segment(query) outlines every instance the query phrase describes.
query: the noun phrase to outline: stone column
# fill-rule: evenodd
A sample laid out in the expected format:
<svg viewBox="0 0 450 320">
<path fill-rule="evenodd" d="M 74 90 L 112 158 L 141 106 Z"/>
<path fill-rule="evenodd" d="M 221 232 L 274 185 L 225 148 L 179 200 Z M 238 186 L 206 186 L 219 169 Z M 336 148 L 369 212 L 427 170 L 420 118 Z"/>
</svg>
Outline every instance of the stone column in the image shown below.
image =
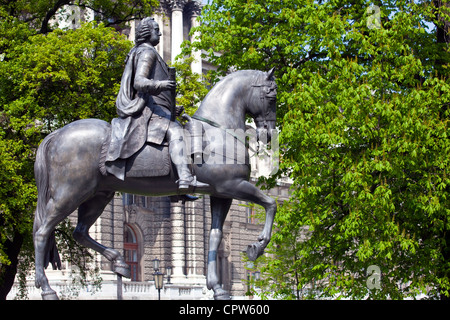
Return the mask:
<svg viewBox="0 0 450 320">
<path fill-rule="evenodd" d="M 158 45 L 157 44 L 156 49 L 162 58 L 164 59 L 164 14 L 163 9 L 160 7 L 156 9 L 155 12 L 152 17 L 154 18 L 155 22 L 157 22 L 159 26 L 160 30 L 160 31 L 163 35 L 163 36 L 160 37 L 160 41 Z"/>
<path fill-rule="evenodd" d="M 185 204 L 186 212 L 185 210 L 186 248 L 186 271 L 188 280 L 192 283 L 203 284 L 205 280 L 204 269 L 205 265 L 204 228 L 204 215 L 205 213 L 201 200 L 191 202 L 186 202 Z"/>
<path fill-rule="evenodd" d="M 171 62 L 175 62 L 175 57 L 181 53 L 181 45 L 183 41 L 183 10 L 187 0 L 172 0 L 169 5 L 172 12 L 171 19 Z"/>
<path fill-rule="evenodd" d="M 202 4 L 198 2 L 194 1 L 193 0 L 191 7 L 190 6 L 191 12 L 191 28 L 193 28 L 199 26 L 198 17 L 200 15 L 202 7 Z M 202 75 L 202 65 L 201 52 L 199 51 L 193 51 L 192 54 L 195 60 L 192 62 L 191 66 L 192 72 Z M 191 37 L 191 42 L 194 42 L 200 40 L 200 34 L 199 32 L 195 32 Z"/>
<path fill-rule="evenodd" d="M 135 39 L 135 33 L 137 24 L 136 20 L 132 20 L 127 23 L 130 29 L 128 36 L 128 40 L 133 41 L 134 43 Z"/>
<path fill-rule="evenodd" d="M 172 238 L 172 268 L 174 283 L 180 278 L 185 279 L 185 229 L 183 204 L 181 202 L 171 203 L 171 216 Z"/>
</svg>

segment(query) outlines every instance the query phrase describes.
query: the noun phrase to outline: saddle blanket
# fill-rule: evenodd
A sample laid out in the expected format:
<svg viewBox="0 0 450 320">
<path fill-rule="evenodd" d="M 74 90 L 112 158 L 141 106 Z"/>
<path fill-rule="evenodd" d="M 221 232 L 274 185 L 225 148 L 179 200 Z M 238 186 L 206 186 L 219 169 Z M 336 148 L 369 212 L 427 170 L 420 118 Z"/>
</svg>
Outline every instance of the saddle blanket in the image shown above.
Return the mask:
<svg viewBox="0 0 450 320">
<path fill-rule="evenodd" d="M 147 144 L 144 147 L 126 161 L 125 176 L 128 177 L 148 177 L 165 176 L 170 174 L 171 162 L 168 150 L 168 146 L 164 145 Z"/>
<path fill-rule="evenodd" d="M 167 144 L 159 145 L 146 143 L 141 149 L 128 159 L 118 159 L 112 162 L 106 162 L 105 167 L 102 173 L 106 174 L 106 172 L 114 175 L 123 181 L 127 177 L 151 177 L 166 176 L 171 173 L 171 165 L 172 167 Z"/>
</svg>

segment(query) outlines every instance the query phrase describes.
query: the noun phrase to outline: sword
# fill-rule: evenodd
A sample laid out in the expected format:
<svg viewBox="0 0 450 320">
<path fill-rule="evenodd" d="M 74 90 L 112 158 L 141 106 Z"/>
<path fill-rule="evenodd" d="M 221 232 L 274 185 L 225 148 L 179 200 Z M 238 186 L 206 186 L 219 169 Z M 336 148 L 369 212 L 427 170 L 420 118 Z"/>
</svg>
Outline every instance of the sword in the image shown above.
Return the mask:
<svg viewBox="0 0 450 320">
<path fill-rule="evenodd" d="M 171 90 L 171 114 L 171 121 L 175 121 L 176 115 L 176 89 L 172 89 L 174 90 Z M 176 69 L 173 67 L 169 67 L 168 70 L 169 76 L 169 80 L 174 81 L 176 81 Z"/>
</svg>

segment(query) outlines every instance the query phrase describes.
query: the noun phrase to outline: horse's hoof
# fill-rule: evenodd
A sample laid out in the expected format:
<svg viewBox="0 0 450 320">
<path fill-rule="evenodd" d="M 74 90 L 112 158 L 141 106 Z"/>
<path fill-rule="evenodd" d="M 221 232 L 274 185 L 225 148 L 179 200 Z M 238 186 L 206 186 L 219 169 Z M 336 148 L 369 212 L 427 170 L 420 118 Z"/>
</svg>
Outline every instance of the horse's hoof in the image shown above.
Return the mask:
<svg viewBox="0 0 450 320">
<path fill-rule="evenodd" d="M 126 278 L 131 278 L 131 273 L 130 268 L 127 263 L 121 262 L 114 262 L 113 265 L 113 272 L 122 276 Z"/>
<path fill-rule="evenodd" d="M 220 289 L 222 290 L 218 290 L 218 292 L 214 293 L 214 300 L 231 300 L 231 297 L 227 291 Z"/>
<path fill-rule="evenodd" d="M 41 293 L 42 299 L 45 300 L 59 300 L 59 299 L 55 291 L 53 290 L 48 290 L 50 291 L 45 291 Z"/>
<path fill-rule="evenodd" d="M 258 257 L 262 255 L 264 251 L 260 243 L 257 242 L 252 244 L 247 247 L 247 255 L 250 261 L 255 261 Z"/>
</svg>

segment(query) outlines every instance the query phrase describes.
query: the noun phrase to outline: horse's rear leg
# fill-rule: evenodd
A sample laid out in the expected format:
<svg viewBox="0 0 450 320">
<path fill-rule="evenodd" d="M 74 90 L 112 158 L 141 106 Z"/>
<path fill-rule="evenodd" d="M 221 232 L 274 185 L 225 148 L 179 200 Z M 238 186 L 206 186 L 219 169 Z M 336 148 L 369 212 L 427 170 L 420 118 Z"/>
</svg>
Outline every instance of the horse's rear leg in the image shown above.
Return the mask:
<svg viewBox="0 0 450 320">
<path fill-rule="evenodd" d="M 100 192 L 79 206 L 78 213 L 78 223 L 75 229 L 73 236 L 79 243 L 100 253 L 113 263 L 113 271 L 127 278 L 130 278 L 130 269 L 119 252 L 111 248 L 107 248 L 90 237 L 88 231 L 102 213 L 107 204 L 111 201 L 114 196 L 114 192 Z"/>
<path fill-rule="evenodd" d="M 70 209 L 63 210 L 55 204 L 55 200 L 50 199 L 46 205 L 41 208 L 45 208 L 45 213 L 37 214 L 40 218 L 35 218 L 34 235 L 35 259 L 35 281 L 36 287 L 42 289 L 41 295 L 44 300 L 57 300 L 58 298 L 57 294 L 50 286 L 44 270 L 46 254 L 48 253 L 49 240 L 56 226 L 74 210 L 74 207 L 71 211 Z"/>
</svg>

